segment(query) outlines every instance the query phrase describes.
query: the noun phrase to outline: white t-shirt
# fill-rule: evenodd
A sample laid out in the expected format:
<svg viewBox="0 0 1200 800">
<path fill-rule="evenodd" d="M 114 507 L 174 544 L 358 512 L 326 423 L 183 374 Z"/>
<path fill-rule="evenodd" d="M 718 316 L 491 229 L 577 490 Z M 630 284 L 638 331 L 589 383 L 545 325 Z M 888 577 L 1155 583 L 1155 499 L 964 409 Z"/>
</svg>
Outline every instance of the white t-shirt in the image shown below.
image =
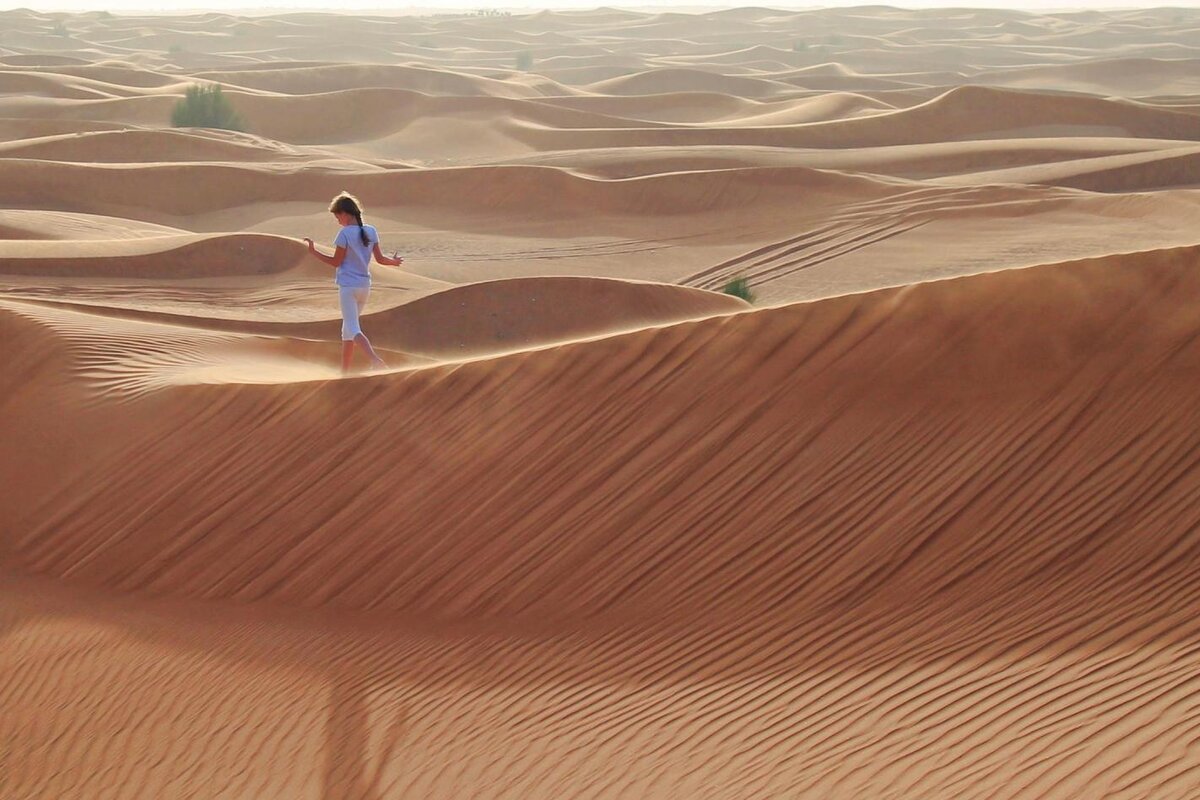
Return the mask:
<svg viewBox="0 0 1200 800">
<path fill-rule="evenodd" d="M 346 247 L 343 263 L 335 271 L 335 283 L 341 287 L 369 287 L 371 283 L 369 267 L 374 247 L 379 240 L 376 228 L 371 225 L 364 225 L 361 230 L 365 230 L 370 244 L 363 245 L 359 225 L 352 224 L 342 227 L 335 240 L 335 247 Z"/>
</svg>

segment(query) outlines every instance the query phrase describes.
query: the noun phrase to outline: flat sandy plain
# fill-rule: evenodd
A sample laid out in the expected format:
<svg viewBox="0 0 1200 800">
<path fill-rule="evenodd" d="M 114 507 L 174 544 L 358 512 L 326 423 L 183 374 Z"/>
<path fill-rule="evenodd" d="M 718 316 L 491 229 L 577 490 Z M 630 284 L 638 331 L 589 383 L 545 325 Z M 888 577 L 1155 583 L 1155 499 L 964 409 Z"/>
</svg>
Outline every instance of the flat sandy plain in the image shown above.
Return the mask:
<svg viewBox="0 0 1200 800">
<path fill-rule="evenodd" d="M 445 16 L 0 14 L 0 798 L 914 798 L 1198 798 L 1200 783 L 1200 10 L 1072 13 L 870 9 L 795 12 L 753 8 L 686 14 L 613 10 Z M 353 191 L 405 266 L 379 267 L 365 325 L 391 369 L 338 377 L 338 307 L 328 267 L 307 257 L 299 237 L 332 242 L 331 196 Z M 249 131 L 171 129 L 171 108 L 192 83 L 220 82 Z M 737 275 L 751 280 L 755 305 L 713 291 Z"/>
</svg>

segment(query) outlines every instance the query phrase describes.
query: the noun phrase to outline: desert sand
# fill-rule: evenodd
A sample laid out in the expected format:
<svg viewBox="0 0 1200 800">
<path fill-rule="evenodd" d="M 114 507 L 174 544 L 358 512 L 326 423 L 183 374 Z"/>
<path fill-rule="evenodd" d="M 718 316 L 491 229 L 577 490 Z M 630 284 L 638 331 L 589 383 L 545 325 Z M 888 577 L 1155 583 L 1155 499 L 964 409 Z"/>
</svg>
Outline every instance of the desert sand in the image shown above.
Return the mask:
<svg viewBox="0 0 1200 800">
<path fill-rule="evenodd" d="M 319 13 L 145 15 L 0 12 L 0 798 L 848 798 L 1200 798 L 1200 288 L 1200 10 L 1033 13 L 992 10 L 907 11 L 879 6 L 846 10 L 572 11 L 374 15 Z M 339 375 L 339 310 L 329 268 L 305 254 L 305 235 L 332 249 L 331 197 L 353 191 L 403 267 L 378 267 L 364 325 L 390 368 Z M 220 83 L 248 130 L 171 128 L 171 109 L 192 84 Z M 749 279 L 753 304 L 720 291 L 736 277 Z"/>
</svg>

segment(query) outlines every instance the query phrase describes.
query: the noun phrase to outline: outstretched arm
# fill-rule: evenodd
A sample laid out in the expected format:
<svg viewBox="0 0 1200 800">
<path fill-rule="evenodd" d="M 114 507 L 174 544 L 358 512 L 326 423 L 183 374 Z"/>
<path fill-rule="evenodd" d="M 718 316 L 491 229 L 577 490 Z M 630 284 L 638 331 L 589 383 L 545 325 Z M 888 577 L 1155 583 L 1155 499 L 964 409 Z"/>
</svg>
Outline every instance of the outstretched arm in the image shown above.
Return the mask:
<svg viewBox="0 0 1200 800">
<path fill-rule="evenodd" d="M 345 256 L 346 248 L 341 246 L 337 247 L 333 256 L 326 255 L 317 250 L 313 241 L 306 237 L 303 241 L 307 244 L 309 253 L 318 259 L 330 266 L 336 268 L 341 266 Z"/>
<path fill-rule="evenodd" d="M 376 242 L 373 251 L 374 257 L 377 262 L 384 265 L 395 266 L 400 266 L 403 262 L 403 258 L 396 256 L 388 257 L 383 255 L 378 242 Z"/>
</svg>

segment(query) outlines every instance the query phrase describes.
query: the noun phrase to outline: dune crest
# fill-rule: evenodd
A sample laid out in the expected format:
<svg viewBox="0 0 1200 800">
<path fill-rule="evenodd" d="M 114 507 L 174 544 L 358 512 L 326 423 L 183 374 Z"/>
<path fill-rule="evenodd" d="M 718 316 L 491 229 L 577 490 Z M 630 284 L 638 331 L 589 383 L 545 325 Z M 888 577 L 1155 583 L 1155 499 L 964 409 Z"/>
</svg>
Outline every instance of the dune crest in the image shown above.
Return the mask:
<svg viewBox="0 0 1200 800">
<path fill-rule="evenodd" d="M 1161 406 L 1200 357 L 1190 342 L 1189 312 L 1200 286 L 1188 265 L 1198 252 L 1187 248 L 955 279 L 626 333 L 534 352 L 357 381 L 301 386 L 264 396 L 255 386 L 224 390 L 223 415 L 187 435 L 196 458 L 186 469 L 207 471 L 205 452 L 229 458 L 222 441 L 253 441 L 244 473 L 257 475 L 244 497 L 258 503 L 289 491 L 275 473 L 304 453 L 325 453 L 311 438 L 345 433 L 318 421 L 329 403 L 350 403 L 382 422 L 359 433 L 354 444 L 385 472 L 401 471 L 393 486 L 412 495 L 372 514 L 367 497 L 314 497 L 315 503 L 350 502 L 358 519 L 352 540 L 326 543 L 302 518 L 323 519 L 299 506 L 246 538 L 237 507 L 226 507 L 229 525 L 206 525 L 188 550 L 177 551 L 180 533 L 190 530 L 186 508 L 206 508 L 195 496 L 195 484 L 148 460 L 119 482 L 126 501 L 192 492 L 187 504 L 158 502 L 185 514 L 179 521 L 118 514 L 101 530 L 65 496 L 48 503 L 59 510 L 15 542 L 15 557 L 28 568 L 121 589 L 410 610 L 446 617 L 517 613 L 569 617 L 648 604 L 662 610 L 679 602 L 701 614 L 723 598 L 696 595 L 704 565 L 668 558 L 657 579 L 618 580 L 623 542 L 679 541 L 704 535 L 713 497 L 697 493 L 704 454 L 744 424 L 761 434 L 739 433 L 737 446 L 749 462 L 781 458 L 798 466 L 778 475 L 801 508 L 825 483 L 796 483 L 825 459 L 867 445 L 860 437 L 917 416 L 941 418 L 952 407 L 984 408 L 1004 419 L 1050 397 L 1064 410 L 1104 387 L 1133 382 Z M 394 435 L 419 424 L 422 438 L 464 444 L 427 457 L 456 459 L 455 482 L 432 486 L 395 452 L 382 407 L 404 407 Z M 606 500 L 595 481 L 609 482 L 612 493 L 667 509 L 691 497 L 696 508 L 666 518 L 624 519 L 596 530 L 573 521 Z M 563 486 L 564 496 L 517 498 L 491 492 L 486 474 L 501 480 L 551 462 L 567 474 L 594 475 Z M 539 541 L 566 547 L 548 561 L 544 579 L 528 578 L 504 590 L 505 563 L 540 548 Z M 635 456 L 644 425 L 713 432 L 679 451 L 652 449 Z M 212 401 L 208 389 L 178 390 L 170 397 L 171 418 L 186 418 Z M 477 498 L 467 516 L 421 512 L 438 495 Z M 244 580 L 209 583 L 229 546 L 246 552 L 234 560 Z M 292 575 L 288 554 L 303 540 L 323 541 L 301 575 Z M 160 420 L 124 406 L 110 410 L 128 425 L 143 418 L 136 440 L 152 435 Z M 729 457 L 721 457 L 705 481 L 724 486 L 738 480 Z M 636 398 L 641 376 L 653 365 L 655 408 Z M 1161 354 L 1162 362 L 1127 361 L 1112 351 L 1119 347 Z M 307 469 L 339 483 L 337 463 L 318 458 Z M 572 450 L 585 439 L 606 443 L 613 451 Z M 1010 332 L 1002 351 L 989 344 L 996 327 Z M 130 546 L 143 553 L 140 570 L 127 572 Z M 766 497 L 786 490 L 768 481 L 751 487 Z M 565 573 L 560 570 L 592 550 L 592 541 L 609 543 Z M 428 529 L 418 538 L 395 539 L 420 521 Z M 345 557 L 352 552 L 373 562 L 367 574 Z M 948 429 L 937 439 L 949 447 L 967 443 Z M 639 478 L 642 465 L 658 460 L 657 479 Z M 536 444 L 550 452 L 528 463 L 521 454 Z M 424 302 L 451 305 L 462 288 Z M 585 465 L 622 464 L 614 477 Z M 498 582 L 479 581 L 478 571 L 490 564 Z M 309 432 L 305 441 L 288 442 L 297 423 Z M 786 452 L 752 452 L 787 442 Z M 541 532 L 528 526 L 541 519 L 554 522 Z M 1094 447 L 1116 446 L 1097 432 Z M 535 418 L 542 433 L 525 442 Z M 820 531 L 825 523 L 811 521 L 800 530 Z M 493 543 L 469 558 L 474 542 Z M 886 483 L 871 490 L 885 496 L 893 490 Z M 996 469 L 989 460 L 966 469 Z M 417 517 L 396 520 L 397 507 Z M 831 576 L 809 588 L 837 585 Z M 768 513 L 750 505 L 737 514 Z"/>
</svg>

